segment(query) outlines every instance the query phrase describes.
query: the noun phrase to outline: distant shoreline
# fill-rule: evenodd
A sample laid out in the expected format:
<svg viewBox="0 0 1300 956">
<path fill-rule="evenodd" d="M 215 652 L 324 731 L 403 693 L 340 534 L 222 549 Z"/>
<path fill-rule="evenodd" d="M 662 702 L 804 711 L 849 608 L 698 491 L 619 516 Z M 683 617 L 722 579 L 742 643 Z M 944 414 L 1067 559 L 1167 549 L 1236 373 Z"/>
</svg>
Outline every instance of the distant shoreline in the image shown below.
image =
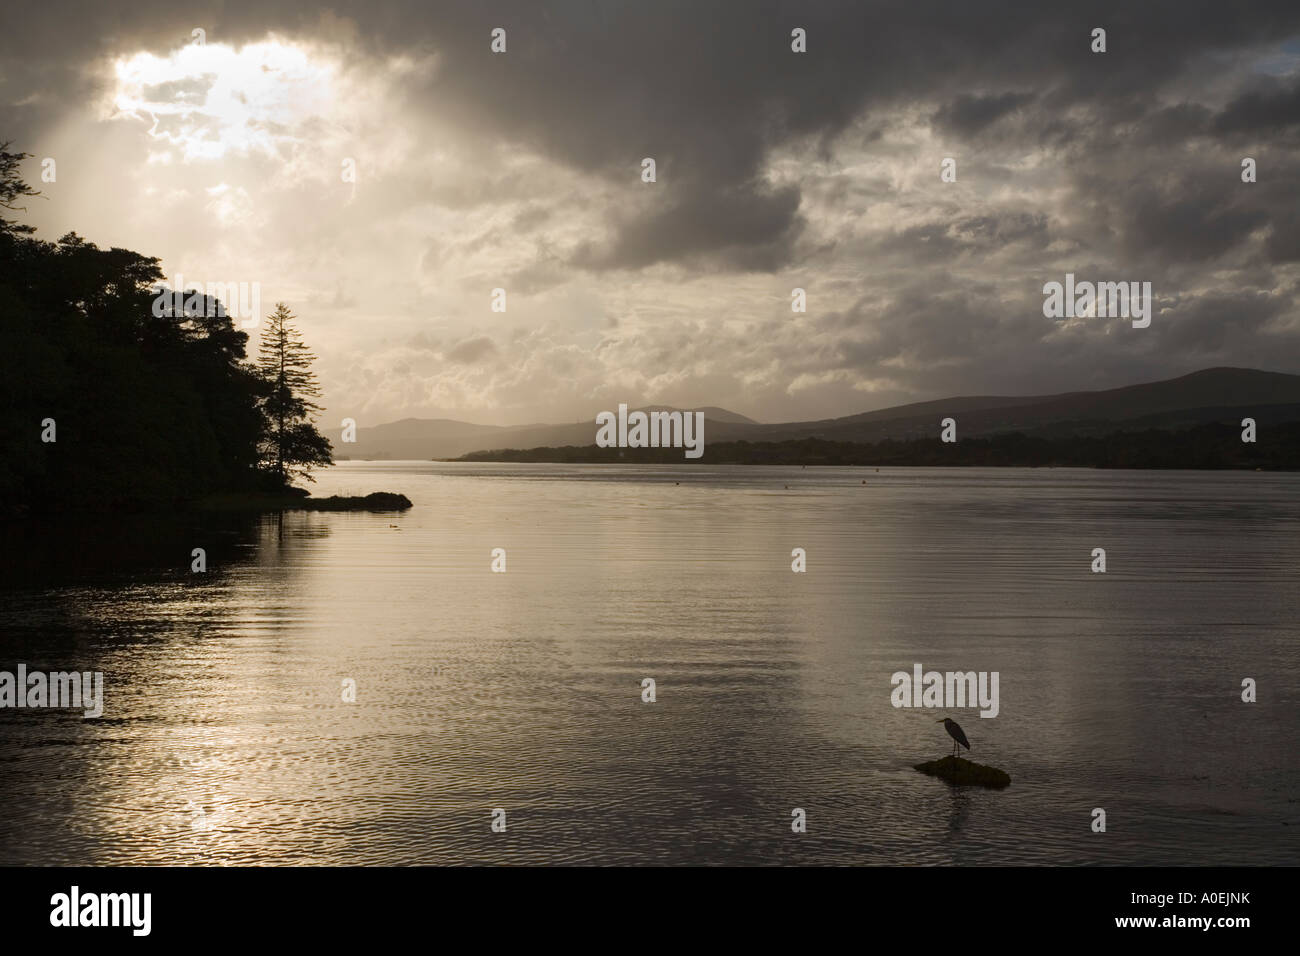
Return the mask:
<svg viewBox="0 0 1300 956">
<path fill-rule="evenodd" d="M 1002 467 L 1067 467 L 1124 469 L 1300 471 L 1300 421 L 1262 428 L 1255 442 L 1242 441 L 1242 429 L 1227 424 L 1209 424 L 1178 431 L 1152 429 L 1099 435 L 1037 436 L 1016 432 L 944 443 L 937 438 L 881 441 L 872 443 L 842 442 L 815 438 L 770 442 L 729 441 L 708 444 L 701 459 L 685 459 L 680 448 L 609 448 L 593 445 L 486 450 L 437 461 L 473 462 L 589 464 L 781 465 L 942 467 L 965 466 Z"/>
</svg>

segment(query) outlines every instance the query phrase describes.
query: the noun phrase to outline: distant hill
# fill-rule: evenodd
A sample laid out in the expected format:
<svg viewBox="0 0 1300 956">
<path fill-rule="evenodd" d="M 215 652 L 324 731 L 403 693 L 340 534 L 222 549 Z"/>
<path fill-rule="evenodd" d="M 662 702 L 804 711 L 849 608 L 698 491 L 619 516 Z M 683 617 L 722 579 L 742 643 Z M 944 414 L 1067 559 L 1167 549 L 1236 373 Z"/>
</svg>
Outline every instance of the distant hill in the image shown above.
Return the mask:
<svg viewBox="0 0 1300 956">
<path fill-rule="evenodd" d="M 1207 423 L 1180 430 L 1120 427 L 1100 435 L 1074 435 L 1054 438 L 1015 432 L 943 443 L 938 437 L 873 442 L 838 442 L 812 438 L 767 442 L 727 441 L 710 444 L 704 459 L 684 459 L 677 448 L 602 448 L 595 445 L 503 450 L 466 455 L 464 461 L 694 465 L 704 464 L 861 466 L 946 467 L 1058 467 L 1281 471 L 1300 471 L 1300 421 L 1294 420 L 1260 427 L 1258 442 L 1243 443 L 1239 423 Z"/>
<path fill-rule="evenodd" d="M 1211 368 L 1168 380 L 1111 389 L 1029 397 L 962 397 L 905 405 L 832 420 L 765 426 L 760 434 L 734 437 L 772 441 L 814 437 L 837 441 L 872 442 L 883 440 L 934 437 L 943 416 L 957 419 L 959 437 L 987 436 L 1016 431 L 1028 433 L 1047 432 L 1057 436 L 1111 431 L 1115 425 L 1172 428 L 1229 420 L 1240 409 L 1257 410 L 1271 420 L 1300 420 L 1300 375 L 1232 368 Z"/>
<path fill-rule="evenodd" d="M 815 421 L 763 424 L 722 408 L 704 408 L 706 445 L 729 441 L 774 442 L 814 438 L 837 442 L 872 442 L 937 437 L 941 418 L 956 418 L 959 438 L 987 437 L 1016 431 L 1047 438 L 1098 435 L 1122 429 L 1185 429 L 1208 423 L 1238 421 L 1249 414 L 1261 424 L 1300 420 L 1300 375 L 1219 366 L 1167 380 L 1096 391 L 1080 391 L 1042 396 L 963 396 L 896 406 L 839 418 Z M 591 445 L 597 429 L 592 419 L 574 424 L 495 427 L 445 420 L 408 419 L 359 431 L 356 445 L 336 448 L 341 458 L 454 458 L 476 451 Z M 652 410 L 669 410 L 667 406 L 653 406 Z"/>
<path fill-rule="evenodd" d="M 456 449 L 480 448 L 492 445 L 495 441 L 491 436 L 505 429 L 446 419 L 425 419 L 409 418 L 368 428 L 358 428 L 356 444 L 336 443 L 335 456 L 341 458 L 386 459 L 394 460 L 435 458 L 464 454 Z"/>
<path fill-rule="evenodd" d="M 358 428 L 356 444 L 336 444 L 335 451 L 338 458 L 394 460 L 419 460 L 455 458 L 477 450 L 587 444 L 595 439 L 595 412 L 589 420 L 567 424 L 535 424 L 515 426 L 487 426 L 447 419 L 405 419 L 368 428 Z M 727 427 L 762 426 L 743 415 L 718 407 L 701 407 L 689 410 L 704 412 L 706 440 L 718 430 Z M 681 411 L 670 406 L 643 406 L 642 411 Z"/>
</svg>

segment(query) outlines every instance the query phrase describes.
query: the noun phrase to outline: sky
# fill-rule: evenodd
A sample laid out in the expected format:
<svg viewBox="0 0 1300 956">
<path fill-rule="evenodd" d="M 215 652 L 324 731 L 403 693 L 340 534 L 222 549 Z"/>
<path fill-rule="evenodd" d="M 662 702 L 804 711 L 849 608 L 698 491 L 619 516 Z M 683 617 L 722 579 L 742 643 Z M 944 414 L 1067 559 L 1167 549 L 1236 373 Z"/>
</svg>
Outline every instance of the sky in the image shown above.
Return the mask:
<svg viewBox="0 0 1300 956">
<path fill-rule="evenodd" d="M 1127 385 L 1223 364 L 1300 372 L 1300 6 L 1295 0 L 1018 3 L 534 0 L 463 2 L 47 2 L 6 9 L 0 43 L 0 141 L 29 154 L 23 176 L 42 192 L 25 217 L 46 240 L 74 231 L 92 242 L 159 257 L 166 274 L 190 281 L 258 283 L 263 313 L 284 300 L 316 355 L 327 425 L 349 416 L 364 427 L 411 416 L 495 424 L 578 421 L 621 404 L 719 405 L 764 422 L 819 419 L 953 395 L 1046 393 Z M 1043 286 L 1072 272 L 1079 280 L 1151 282 L 1155 306 L 1149 328 L 1094 315 L 1059 321 L 1043 316 Z M 792 289 L 805 289 L 807 312 L 792 312 Z M 1242 182 L 1243 159 L 1255 160 L 1255 182 Z M 492 311 L 493 289 L 505 289 L 505 312 Z M 491 50 L 495 28 L 505 30 L 505 53 Z M 1106 52 L 1093 52 L 1095 28 L 1105 29 Z M 794 29 L 805 31 L 806 53 L 792 50 Z M 655 159 L 655 182 L 643 181 L 644 158 Z M 44 159 L 54 159 L 55 181 L 41 181 Z M 955 161 L 955 182 L 941 178 L 944 159 Z"/>
</svg>

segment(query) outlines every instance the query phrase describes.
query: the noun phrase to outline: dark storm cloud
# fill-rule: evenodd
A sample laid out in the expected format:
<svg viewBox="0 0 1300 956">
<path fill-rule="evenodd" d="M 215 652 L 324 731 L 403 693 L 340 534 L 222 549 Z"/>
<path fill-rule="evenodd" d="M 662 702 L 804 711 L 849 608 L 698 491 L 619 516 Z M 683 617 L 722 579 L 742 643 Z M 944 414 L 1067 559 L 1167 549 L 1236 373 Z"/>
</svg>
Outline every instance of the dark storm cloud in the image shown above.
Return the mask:
<svg viewBox="0 0 1300 956">
<path fill-rule="evenodd" d="M 575 264 L 589 269 L 637 269 L 660 262 L 706 256 L 724 271 L 773 271 L 789 260 L 793 243 L 804 223 L 798 214 L 800 192 L 795 187 L 773 190 L 750 184 L 702 189 L 695 188 L 666 206 L 657 206 L 649 213 L 617 224 L 616 241 L 608 250 L 585 244 L 575 255 Z"/>
<path fill-rule="evenodd" d="M 974 136 L 1016 109 L 1032 101 L 1034 95 L 1008 92 L 999 95 L 977 96 L 966 94 L 943 106 L 934 114 L 933 122 L 944 130 L 962 136 Z"/>
<path fill-rule="evenodd" d="M 1166 108 L 1154 110 L 1144 117 L 1138 132 L 1143 145 L 1163 144 L 1186 141 L 1194 137 L 1205 135 L 1209 130 L 1213 113 L 1208 107 L 1192 103 L 1180 103 Z"/>
<path fill-rule="evenodd" d="M 1124 248 L 1135 256 L 1157 251 L 1166 259 L 1187 263 L 1209 260 L 1228 252 L 1269 221 L 1269 211 L 1240 199 L 1241 191 L 1225 189 L 1225 181 L 1232 185 L 1232 172 L 1212 174 L 1178 179 L 1167 190 L 1133 189 L 1127 191 L 1127 202 L 1121 207 L 1119 225 L 1124 230 Z"/>
<path fill-rule="evenodd" d="M 1114 261 L 1112 268 L 1144 270 L 1147 278 L 1157 279 L 1170 270 L 1213 263 L 1218 267 L 1240 267 L 1259 253 L 1258 242 L 1290 206 L 1287 195 L 1300 171 L 1300 161 L 1284 152 L 1250 150 L 1250 156 L 1270 156 L 1258 183 L 1241 181 L 1243 152 L 1230 150 L 1214 143 L 1192 140 L 1171 147 L 1168 143 L 1134 142 L 1126 147 L 1124 133 L 1109 131 L 1089 142 L 1070 159 L 1070 203 L 1074 221 L 1069 227 L 1057 226 L 1056 236 L 1073 238 L 1090 258 Z"/>
<path fill-rule="evenodd" d="M 131 43 L 152 49 L 185 43 L 193 26 L 203 25 L 212 41 L 257 38 L 270 31 L 349 35 L 351 43 L 375 51 L 435 51 L 441 67 L 428 92 L 439 108 L 472 125 L 614 182 L 635 181 L 642 156 L 653 155 L 695 201 L 721 190 L 712 212 L 735 219 L 730 226 L 674 203 L 646 223 L 623 221 L 609 263 L 636 265 L 693 257 L 710 245 L 736 269 L 777 268 L 790 261 L 798 193 L 768 191 L 758 174 L 770 149 L 792 137 L 834 135 L 857 116 L 911 100 L 933 101 L 935 122 L 955 135 L 974 136 L 1029 101 L 1031 88 L 1050 91 L 1040 109 L 1092 103 L 1098 123 L 1133 110 L 1133 91 L 1152 91 L 1177 78 L 1203 55 L 1294 34 L 1300 27 L 1300 7 L 1289 0 L 1253 4 L 1247 9 L 1224 3 L 1100 3 L 1057 5 L 1005 1 L 973 5 L 926 2 L 753 2 L 614 4 L 583 0 L 565 2 L 337 3 L 325 19 L 317 7 L 280 2 L 204 4 L 136 3 L 123 10 L 87 0 L 59 19 L 37 4 L 13 10 L 1 49 L 21 63 L 38 49 L 43 59 L 60 50 L 63 70 L 54 86 L 66 90 L 84 85 L 83 63 L 96 53 Z M 1293 87 L 1242 96 L 1215 121 L 1221 133 L 1295 122 L 1300 101 Z M 1107 27 L 1109 48 L 1104 61 L 1088 51 L 1088 31 L 1097 24 Z M 497 25 L 508 29 L 509 53 L 494 57 L 488 50 L 489 31 Z M 790 30 L 797 25 L 808 30 L 809 54 L 790 53 Z M 20 70 L 7 71 L 5 90 L 10 99 L 24 85 Z M 338 18 L 355 20 L 355 35 L 339 29 Z M 1155 98 L 1143 93 L 1147 111 L 1156 113 Z M 1238 218 L 1208 220 L 1234 227 Z"/>
<path fill-rule="evenodd" d="M 886 364 L 909 368 L 973 362 L 981 351 L 981 342 L 1002 337 L 1003 326 L 1021 326 L 1024 311 L 1007 307 L 998 290 L 990 284 L 957 286 L 947 283 L 918 284 L 906 288 L 883 308 L 878 321 L 871 323 L 872 333 L 869 337 L 850 339 L 840 344 L 838 357 L 844 367 L 867 371 Z M 868 303 L 859 303 L 859 310 Z"/>
<path fill-rule="evenodd" d="M 1279 85 L 1267 91 L 1253 91 L 1244 94 L 1231 102 L 1215 119 L 1214 128 L 1220 133 L 1261 132 L 1271 135 L 1300 124 L 1300 83 L 1293 83 L 1289 86 Z"/>
<path fill-rule="evenodd" d="M 1274 218 L 1271 231 L 1266 244 L 1269 259 L 1275 263 L 1300 262 L 1300 216 L 1292 204 L 1291 208 L 1283 210 Z"/>
<path fill-rule="evenodd" d="M 1263 291 L 1235 291 L 1231 292 L 1212 292 L 1199 297 L 1189 297 L 1188 302 L 1171 304 L 1176 311 L 1177 321 L 1166 322 L 1161 334 L 1162 343 L 1171 353 L 1180 355 L 1217 354 L 1235 340 L 1257 339 L 1270 321 L 1293 306 L 1291 297 Z"/>
<path fill-rule="evenodd" d="M 1279 319 L 1296 307 L 1291 295 L 1257 290 L 1289 288 L 1300 245 L 1295 197 L 1300 178 L 1300 82 L 1254 68 L 1300 30 L 1300 3 L 1266 0 L 1245 5 L 1200 0 L 1017 2 L 727 0 L 435 2 L 337 1 L 329 9 L 274 0 L 113 5 L 87 0 L 52 16 L 47 5 L 22 5 L 6 13 L 0 93 L 7 114 L 0 136 L 22 144 L 94 93 L 87 65 L 103 54 L 176 48 L 200 25 L 213 43 L 263 39 L 268 32 L 328 39 L 367 56 L 432 55 L 438 65 L 429 78 L 402 80 L 419 108 L 476 140 L 545 158 L 588 186 L 603 229 L 512 263 L 511 288 L 550 289 L 572 275 L 672 265 L 701 274 L 819 268 L 823 260 L 861 250 L 856 308 L 815 318 L 820 339 L 801 342 L 800 372 L 846 371 L 931 393 L 960 387 L 953 368 L 978 370 L 1003 391 L 1056 386 L 1072 370 L 1089 369 L 1099 387 L 1184 370 L 1179 351 L 1232 364 L 1295 364 L 1298 342 Z M 1163 307 L 1147 336 L 1118 339 L 1086 324 L 1063 331 L 1043 320 L 1036 290 L 1076 252 L 1091 279 L 1155 279 Z M 506 165 L 489 168 L 478 181 L 428 180 L 417 196 L 454 208 L 521 204 L 547 192 L 531 172 Z M 431 239 L 422 263 L 432 271 L 456 252 L 553 224 L 586 198 L 579 194 L 560 205 L 507 210 L 496 231 Z M 865 212 L 902 193 L 898 178 L 875 167 L 841 176 L 836 152 L 934 167 L 902 216 L 877 223 Z M 892 131 L 917 122 L 959 159 L 959 184 L 940 193 L 936 156 L 889 153 Z M 448 352 L 451 361 L 490 361 L 491 341 L 470 339 Z M 1259 183 L 1241 183 L 1240 160 L 1247 155 L 1260 161 Z M 489 32 L 507 29 L 508 54 L 489 52 Z M 845 229 L 817 234 L 817 217 L 836 213 Z M 1089 52 L 1093 27 L 1107 29 L 1108 53 Z M 808 54 L 790 52 L 793 27 L 807 29 Z M 656 158 L 659 182 L 641 183 L 641 159 Z M 772 175 L 776 159 L 801 157 L 794 172 Z M 858 209 L 866 238 L 846 234 Z M 974 278 L 951 271 L 952 264 L 985 268 Z M 843 270 L 817 282 L 846 282 Z M 887 258 L 888 275 L 870 271 Z"/>
</svg>

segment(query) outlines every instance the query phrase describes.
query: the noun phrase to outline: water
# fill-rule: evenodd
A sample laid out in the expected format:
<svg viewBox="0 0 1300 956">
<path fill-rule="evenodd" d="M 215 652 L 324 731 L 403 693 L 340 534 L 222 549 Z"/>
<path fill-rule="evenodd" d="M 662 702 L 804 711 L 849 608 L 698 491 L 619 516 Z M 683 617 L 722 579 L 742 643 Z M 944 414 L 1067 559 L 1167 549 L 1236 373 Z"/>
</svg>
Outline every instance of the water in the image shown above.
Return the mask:
<svg viewBox="0 0 1300 956">
<path fill-rule="evenodd" d="M 730 863 L 735 864 L 1294 864 L 1300 861 L 1300 773 L 1293 736 L 1300 725 L 1300 475 L 997 469 L 869 469 L 510 465 L 345 462 L 319 477 L 316 494 L 402 491 L 417 505 L 404 515 L 291 513 L 281 517 L 7 529 L 0 669 L 103 670 L 106 716 L 90 721 L 68 711 L 0 710 L 0 864 Z M 920 662 L 926 669 L 1000 672 L 1000 714 L 892 708 L 890 675 Z M 959 719 L 978 759 L 1009 771 L 1014 784 L 1003 792 L 951 788 L 910 768 L 949 751 L 940 715 Z M 190 574 L 191 548 L 207 548 L 209 572 Z M 1108 574 L 1090 573 L 1094 547 L 1106 548 Z M 791 573 L 792 548 L 806 548 L 808 573 Z M 1240 701 L 1242 678 L 1258 681 L 1258 703 Z M 507 574 L 490 572 L 492 548 L 506 549 Z M 1106 809 L 1107 833 L 1091 833 L 1093 807 Z M 794 807 L 806 810 L 808 833 L 790 832 Z M 507 832 L 491 832 L 492 809 L 506 810 Z M 644 677 L 657 681 L 657 702 L 641 702 Z M 356 703 L 341 700 L 343 679 L 356 680 Z"/>
</svg>

